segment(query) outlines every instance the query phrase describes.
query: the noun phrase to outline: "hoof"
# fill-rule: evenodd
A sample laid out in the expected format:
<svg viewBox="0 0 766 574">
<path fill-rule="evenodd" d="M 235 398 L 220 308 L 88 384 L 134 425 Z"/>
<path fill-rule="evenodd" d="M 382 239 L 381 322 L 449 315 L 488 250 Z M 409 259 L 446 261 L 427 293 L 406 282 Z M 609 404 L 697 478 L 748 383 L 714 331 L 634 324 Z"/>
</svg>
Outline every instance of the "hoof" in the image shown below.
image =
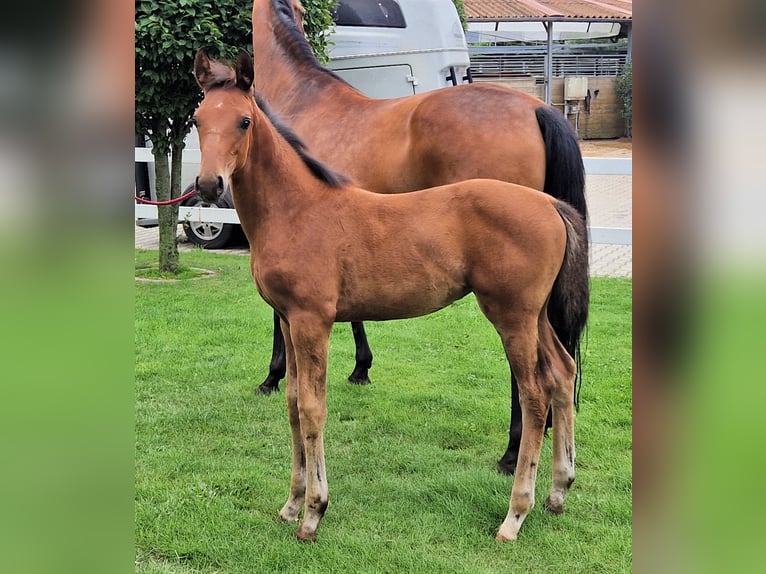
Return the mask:
<svg viewBox="0 0 766 574">
<path fill-rule="evenodd" d="M 267 395 L 279 391 L 279 385 L 271 386 L 266 383 L 262 383 L 257 389 L 256 394 L 261 395 Z"/>
<path fill-rule="evenodd" d="M 562 502 L 553 501 L 549 496 L 544 505 L 545 509 L 552 514 L 558 515 L 562 514 L 564 510 Z"/>
<path fill-rule="evenodd" d="M 496 469 L 498 473 L 506 475 L 514 475 L 516 467 L 516 460 L 511 461 L 507 461 L 504 459 L 499 460 Z"/>
<path fill-rule="evenodd" d="M 503 535 L 499 531 L 495 537 L 495 539 L 499 542 L 505 542 L 514 541 L 517 539 L 516 535 Z"/>
<path fill-rule="evenodd" d="M 305 542 L 316 542 L 317 538 L 315 531 L 309 532 L 302 527 L 296 532 L 296 537 L 298 541 Z"/>
<path fill-rule="evenodd" d="M 299 520 L 301 510 L 303 506 L 303 501 L 301 500 L 294 501 L 288 500 L 278 514 L 278 519 L 281 521 L 291 523 L 297 523 Z"/>
<path fill-rule="evenodd" d="M 355 370 L 348 378 L 348 383 L 356 385 L 369 385 L 371 382 L 367 374 L 358 374 Z"/>
</svg>

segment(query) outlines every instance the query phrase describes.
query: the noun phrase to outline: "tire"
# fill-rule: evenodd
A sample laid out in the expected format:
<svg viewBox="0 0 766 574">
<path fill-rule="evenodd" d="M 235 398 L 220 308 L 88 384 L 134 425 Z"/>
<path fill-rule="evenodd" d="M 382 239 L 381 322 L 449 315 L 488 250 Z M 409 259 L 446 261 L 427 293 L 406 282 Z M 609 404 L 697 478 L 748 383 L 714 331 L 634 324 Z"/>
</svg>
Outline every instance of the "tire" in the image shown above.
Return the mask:
<svg viewBox="0 0 766 574">
<path fill-rule="evenodd" d="M 239 237 L 239 226 L 235 224 L 183 221 L 183 230 L 190 242 L 205 249 L 220 249 L 226 246 L 233 239 Z M 199 195 L 195 195 L 183 202 L 183 206 L 217 207 L 224 208 L 234 208 L 227 188 L 226 192 L 214 203 L 205 202 Z M 193 189 L 193 185 L 186 187 L 185 194 Z"/>
</svg>

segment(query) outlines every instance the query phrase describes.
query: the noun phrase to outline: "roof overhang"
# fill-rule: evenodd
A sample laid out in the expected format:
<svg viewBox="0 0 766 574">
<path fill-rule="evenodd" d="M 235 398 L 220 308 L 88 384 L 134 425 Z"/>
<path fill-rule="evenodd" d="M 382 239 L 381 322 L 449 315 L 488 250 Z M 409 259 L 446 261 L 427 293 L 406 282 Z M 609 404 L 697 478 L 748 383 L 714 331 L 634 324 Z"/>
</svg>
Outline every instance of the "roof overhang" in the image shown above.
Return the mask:
<svg viewBox="0 0 766 574">
<path fill-rule="evenodd" d="M 528 18 L 500 19 L 469 19 L 466 34 L 468 44 L 480 42 L 535 41 L 546 41 L 548 35 L 546 27 L 547 23 L 556 23 L 552 28 L 552 41 L 603 38 L 619 36 L 622 25 L 630 24 L 631 20 L 626 18 L 618 19 L 601 18 L 597 19 L 554 17 L 530 17 Z"/>
</svg>

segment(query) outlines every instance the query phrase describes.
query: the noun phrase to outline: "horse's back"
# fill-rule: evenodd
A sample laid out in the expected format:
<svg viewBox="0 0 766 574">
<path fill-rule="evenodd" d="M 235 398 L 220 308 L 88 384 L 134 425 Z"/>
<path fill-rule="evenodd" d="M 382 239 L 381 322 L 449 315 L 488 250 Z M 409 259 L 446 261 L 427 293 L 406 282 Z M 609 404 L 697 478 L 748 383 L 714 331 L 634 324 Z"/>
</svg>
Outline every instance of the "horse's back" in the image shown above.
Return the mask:
<svg viewBox="0 0 766 574">
<path fill-rule="evenodd" d="M 420 175 L 419 188 L 470 179 L 488 178 L 515 183 L 536 189 L 542 190 L 545 182 L 546 153 L 535 110 L 543 104 L 540 100 L 522 92 L 500 85 L 475 83 L 426 93 L 418 100 L 414 100 L 408 123 L 408 139 L 413 166 L 418 166 Z"/>
<path fill-rule="evenodd" d="M 554 199 L 543 192 L 522 185 L 490 179 L 473 179 L 404 194 L 382 195 L 360 191 L 357 198 L 342 205 L 338 203 L 336 209 L 347 212 L 345 220 L 367 221 L 370 230 L 378 226 L 386 229 L 386 243 L 390 246 L 409 241 L 414 238 L 434 245 L 434 253 L 453 254 L 462 253 L 463 260 L 486 261 L 486 265 L 496 265 L 499 260 L 515 260 L 517 265 L 523 260 L 534 265 L 535 259 L 549 256 L 555 259 L 562 251 L 565 241 L 565 230 Z M 363 235 L 365 231 L 360 229 L 358 234 Z M 487 256 L 494 249 L 494 254 Z"/>
<path fill-rule="evenodd" d="M 323 241 L 334 235 L 337 246 L 327 251 L 328 260 L 322 265 L 325 275 L 335 273 L 338 282 L 337 319 L 342 321 L 396 319 L 428 314 L 471 292 L 490 293 L 499 300 L 519 303 L 526 308 L 542 305 L 551 289 L 563 255 L 566 233 L 552 198 L 533 189 L 500 181 L 479 179 L 402 194 L 390 195 L 377 194 L 358 189 L 338 195 L 323 211 L 331 213 Z M 332 222 L 335 217 L 342 225 Z"/>
</svg>

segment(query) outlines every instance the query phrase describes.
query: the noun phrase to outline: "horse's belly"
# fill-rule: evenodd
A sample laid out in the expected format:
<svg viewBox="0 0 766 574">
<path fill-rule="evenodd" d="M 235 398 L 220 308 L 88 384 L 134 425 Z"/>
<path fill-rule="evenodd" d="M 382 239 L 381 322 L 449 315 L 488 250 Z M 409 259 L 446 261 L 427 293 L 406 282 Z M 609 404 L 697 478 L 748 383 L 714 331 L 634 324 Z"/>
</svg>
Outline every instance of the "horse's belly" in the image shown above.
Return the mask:
<svg viewBox="0 0 766 574">
<path fill-rule="evenodd" d="M 429 314 L 445 307 L 469 293 L 470 289 L 462 285 L 439 283 L 419 285 L 390 282 L 386 289 L 377 289 L 361 293 L 350 293 L 341 296 L 337 302 L 336 321 L 376 321 L 411 318 Z"/>
</svg>

